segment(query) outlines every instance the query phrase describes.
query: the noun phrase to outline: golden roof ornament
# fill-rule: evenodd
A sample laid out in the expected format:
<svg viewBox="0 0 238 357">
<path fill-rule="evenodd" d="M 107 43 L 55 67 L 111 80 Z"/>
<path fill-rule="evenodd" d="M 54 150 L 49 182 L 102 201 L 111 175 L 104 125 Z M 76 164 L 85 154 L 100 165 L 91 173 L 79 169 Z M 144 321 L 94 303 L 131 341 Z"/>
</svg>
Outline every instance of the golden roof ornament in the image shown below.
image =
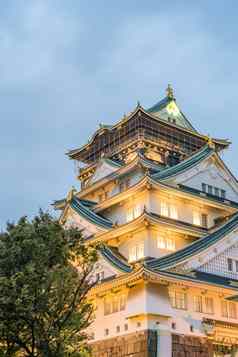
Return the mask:
<svg viewBox="0 0 238 357">
<path fill-rule="evenodd" d="M 166 94 L 169 99 L 174 99 L 173 89 L 171 85 L 169 83 L 166 89 Z"/>
<path fill-rule="evenodd" d="M 208 144 L 209 148 L 213 148 L 214 149 L 215 148 L 215 144 L 214 144 L 213 140 L 209 134 L 206 138 L 207 142 L 207 146 Z"/>
<path fill-rule="evenodd" d="M 71 201 L 77 192 L 77 191 L 75 187 L 73 185 L 71 189 L 68 193 L 66 199 L 67 203 L 71 202 Z"/>
</svg>

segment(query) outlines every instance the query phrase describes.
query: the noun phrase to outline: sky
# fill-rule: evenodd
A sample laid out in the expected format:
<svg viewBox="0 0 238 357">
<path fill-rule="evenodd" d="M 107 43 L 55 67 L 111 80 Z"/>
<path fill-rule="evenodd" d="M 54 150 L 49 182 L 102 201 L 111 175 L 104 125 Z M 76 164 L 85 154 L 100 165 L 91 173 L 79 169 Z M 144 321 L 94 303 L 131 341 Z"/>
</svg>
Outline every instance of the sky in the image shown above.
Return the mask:
<svg viewBox="0 0 238 357">
<path fill-rule="evenodd" d="M 179 106 L 196 128 L 202 133 L 221 138 L 229 138 L 232 142 L 231 148 L 221 155 L 234 174 L 238 176 L 238 121 L 235 107 L 238 103 L 238 27 L 237 22 L 238 2 L 229 0 L 205 1 L 161 1 L 123 0 L 119 2 L 107 0 L 88 1 L 84 0 L 1 0 L 0 20 L 0 177 L 0 229 L 5 226 L 6 221 L 15 221 L 23 215 L 34 216 L 40 208 L 52 212 L 51 205 L 53 201 L 64 197 L 72 185 L 79 188 L 74 169 L 74 163 L 64 154 L 69 150 L 85 144 L 100 124 L 112 124 L 134 109 L 138 100 L 146 109 L 164 97 L 167 84 L 171 82 Z"/>
</svg>

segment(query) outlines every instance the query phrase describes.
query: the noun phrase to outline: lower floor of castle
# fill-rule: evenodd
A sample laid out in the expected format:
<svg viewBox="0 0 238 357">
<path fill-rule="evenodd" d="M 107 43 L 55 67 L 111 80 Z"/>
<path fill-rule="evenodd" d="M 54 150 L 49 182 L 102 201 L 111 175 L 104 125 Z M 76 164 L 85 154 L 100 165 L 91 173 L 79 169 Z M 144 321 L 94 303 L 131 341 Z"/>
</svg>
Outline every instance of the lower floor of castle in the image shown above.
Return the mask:
<svg viewBox="0 0 238 357">
<path fill-rule="evenodd" d="M 117 337 L 95 342 L 91 344 L 92 352 L 92 357 L 238 357 L 238 341 L 230 341 L 229 339 L 225 338 L 219 341 L 211 337 L 204 338 L 202 337 L 190 336 L 175 334 L 167 334 L 160 331 L 145 330 L 143 331 L 132 333 Z"/>
</svg>

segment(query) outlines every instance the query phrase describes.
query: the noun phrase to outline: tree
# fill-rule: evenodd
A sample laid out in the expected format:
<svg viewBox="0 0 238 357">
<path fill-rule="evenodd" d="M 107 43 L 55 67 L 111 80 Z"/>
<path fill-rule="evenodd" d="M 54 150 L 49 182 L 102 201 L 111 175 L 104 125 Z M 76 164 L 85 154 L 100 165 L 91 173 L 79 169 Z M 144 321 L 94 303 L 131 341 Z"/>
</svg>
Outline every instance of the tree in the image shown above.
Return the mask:
<svg viewBox="0 0 238 357">
<path fill-rule="evenodd" d="M 93 318 L 93 306 L 86 299 L 88 293 L 94 284 L 90 277 L 93 271 L 97 256 L 95 249 L 84 244 L 82 236 L 77 229 L 66 230 L 48 214 L 42 212 L 30 222 L 26 217 L 21 218 L 17 224 L 8 224 L 6 231 L 0 235 L 0 352 L 2 356 L 47 357 L 76 356 L 86 356 L 86 349 L 87 335 L 83 332 L 90 324 Z"/>
</svg>

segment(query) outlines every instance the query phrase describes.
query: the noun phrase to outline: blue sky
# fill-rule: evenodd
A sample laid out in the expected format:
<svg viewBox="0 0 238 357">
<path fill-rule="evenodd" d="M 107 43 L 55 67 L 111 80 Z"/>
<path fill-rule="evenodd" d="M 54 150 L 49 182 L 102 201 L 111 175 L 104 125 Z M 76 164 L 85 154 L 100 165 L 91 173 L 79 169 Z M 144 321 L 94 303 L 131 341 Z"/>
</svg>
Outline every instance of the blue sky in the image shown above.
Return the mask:
<svg viewBox="0 0 238 357">
<path fill-rule="evenodd" d="M 229 151 L 224 153 L 223 157 L 234 173 L 238 175 L 237 153 L 238 149 L 238 122 L 236 106 L 238 102 L 238 74 L 237 70 L 238 56 L 238 28 L 237 24 L 238 6 L 237 1 L 172 1 L 166 2 L 133 0 L 116 2 L 112 1 L 50 0 L 10 0 L 1 2 L 0 25 L 0 155 L 1 185 L 0 228 L 8 220 L 15 220 L 21 216 L 35 214 L 40 207 L 47 209 L 53 200 L 63 197 L 72 185 L 79 186 L 75 178 L 73 162 L 64 155 L 67 150 L 84 144 L 101 123 L 110 124 L 120 119 L 124 113 L 133 110 L 138 99 L 147 108 L 163 97 L 168 82 L 173 85 L 178 103 L 189 119 L 202 133 L 217 137 L 231 139 L 233 143 Z"/>
</svg>

